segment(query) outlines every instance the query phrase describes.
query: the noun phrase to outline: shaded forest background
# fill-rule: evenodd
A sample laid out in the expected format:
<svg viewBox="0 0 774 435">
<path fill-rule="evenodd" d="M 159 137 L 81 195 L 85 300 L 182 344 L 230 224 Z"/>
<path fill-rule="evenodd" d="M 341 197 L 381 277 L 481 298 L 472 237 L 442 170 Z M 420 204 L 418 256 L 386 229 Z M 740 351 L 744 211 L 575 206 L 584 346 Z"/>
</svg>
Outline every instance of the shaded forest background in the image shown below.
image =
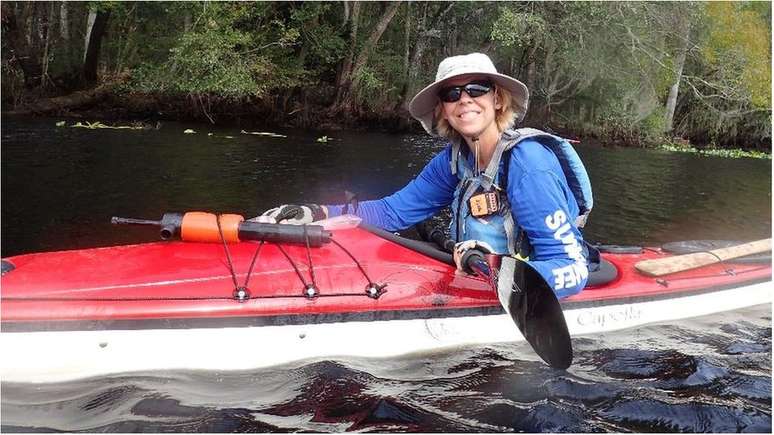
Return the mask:
<svg viewBox="0 0 774 435">
<path fill-rule="evenodd" d="M 413 94 L 433 80 L 438 62 L 447 56 L 476 51 L 490 54 L 500 71 L 525 81 L 532 94 L 526 125 L 563 132 L 571 136 L 596 138 L 603 142 L 642 146 L 669 143 L 771 150 L 771 4 L 767 2 L 159 2 L 2 2 L 2 108 L 4 114 L 33 114 L 143 120 L 175 119 L 225 123 L 238 121 L 305 128 L 359 127 L 419 130 L 419 124 L 410 119 L 406 107 Z"/>
</svg>

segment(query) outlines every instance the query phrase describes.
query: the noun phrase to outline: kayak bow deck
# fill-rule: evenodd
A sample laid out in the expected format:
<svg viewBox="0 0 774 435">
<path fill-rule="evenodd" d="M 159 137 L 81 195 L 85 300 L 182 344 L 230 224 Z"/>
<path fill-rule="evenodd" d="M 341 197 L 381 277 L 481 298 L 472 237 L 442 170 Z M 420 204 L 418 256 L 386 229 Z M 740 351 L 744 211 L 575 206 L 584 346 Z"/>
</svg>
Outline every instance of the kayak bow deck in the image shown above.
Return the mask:
<svg viewBox="0 0 774 435">
<path fill-rule="evenodd" d="M 247 285 L 249 298 L 240 302 L 222 245 L 210 243 L 168 242 L 22 255 L 5 259 L 13 268 L 2 276 L 2 357 L 0 376 L 5 381 L 46 382 L 133 371 L 182 369 L 243 370 L 314 358 L 353 357 L 385 357 L 467 344 L 523 341 L 486 280 L 456 273 L 454 267 L 359 228 L 333 230 L 334 242 L 310 250 L 303 246 L 263 244 Z M 656 248 L 637 254 L 602 254 L 618 274 L 608 283 L 588 287 L 579 294 L 561 302 L 568 328 L 573 335 L 599 332 L 771 303 L 771 264 L 717 264 L 660 278 L 647 277 L 634 270 L 635 262 L 670 256 Z M 235 269 L 237 286 L 243 285 L 260 242 L 229 243 L 230 260 Z"/>
</svg>

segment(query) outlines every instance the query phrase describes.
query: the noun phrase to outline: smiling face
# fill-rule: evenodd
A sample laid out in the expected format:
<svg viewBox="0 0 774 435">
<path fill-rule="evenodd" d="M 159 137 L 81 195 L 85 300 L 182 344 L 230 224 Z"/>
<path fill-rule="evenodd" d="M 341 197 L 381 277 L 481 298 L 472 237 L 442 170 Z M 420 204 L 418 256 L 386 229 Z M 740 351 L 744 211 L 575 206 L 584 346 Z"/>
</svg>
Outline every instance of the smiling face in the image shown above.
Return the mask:
<svg viewBox="0 0 774 435">
<path fill-rule="evenodd" d="M 495 121 L 496 111 L 500 109 L 501 105 L 496 99 L 495 92 L 491 91 L 474 99 L 466 92 L 462 92 L 460 100 L 453 102 L 442 102 L 442 115 L 452 128 L 465 138 L 469 139 L 474 137 L 491 136 L 495 137 L 499 136 L 499 131 Z M 472 81 L 487 80 L 486 76 L 464 75 L 451 79 L 444 83 L 444 87 L 453 86 L 462 86 Z"/>
</svg>

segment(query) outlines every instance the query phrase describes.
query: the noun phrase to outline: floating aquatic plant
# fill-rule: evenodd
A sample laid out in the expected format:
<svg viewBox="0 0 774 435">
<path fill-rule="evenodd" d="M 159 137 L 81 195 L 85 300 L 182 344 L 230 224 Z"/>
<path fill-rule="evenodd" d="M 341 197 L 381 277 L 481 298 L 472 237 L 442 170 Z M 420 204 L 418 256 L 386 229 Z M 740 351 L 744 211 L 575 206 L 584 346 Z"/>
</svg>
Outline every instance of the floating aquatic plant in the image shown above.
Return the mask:
<svg viewBox="0 0 774 435">
<path fill-rule="evenodd" d="M 714 148 L 698 149 L 692 146 L 688 146 L 669 144 L 664 144 L 658 147 L 659 150 L 674 152 L 691 153 L 709 156 L 713 156 L 731 158 L 747 158 L 770 159 L 772 158 L 771 154 L 758 151 L 751 151 L 739 149 L 718 149 Z"/>
</svg>

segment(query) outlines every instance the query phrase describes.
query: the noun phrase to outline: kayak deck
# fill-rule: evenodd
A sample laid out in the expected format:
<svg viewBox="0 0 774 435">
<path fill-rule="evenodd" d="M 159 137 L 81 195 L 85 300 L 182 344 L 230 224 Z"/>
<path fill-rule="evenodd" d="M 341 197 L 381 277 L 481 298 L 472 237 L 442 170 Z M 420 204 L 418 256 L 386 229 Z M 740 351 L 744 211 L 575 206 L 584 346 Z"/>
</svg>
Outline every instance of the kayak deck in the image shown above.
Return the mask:
<svg viewBox="0 0 774 435">
<path fill-rule="evenodd" d="M 318 316 L 309 321 L 329 321 L 350 313 L 353 319 L 412 317 L 411 312 L 420 317 L 450 316 L 453 311 L 479 309 L 493 314 L 501 311 L 497 297 L 484 280 L 455 272 L 454 267 L 357 228 L 335 231 L 334 241 L 320 248 L 243 242 L 229 245 L 229 253 L 239 287 L 244 284 L 256 250 L 261 248 L 248 282 L 250 299 L 242 302 L 234 300 L 235 285 L 228 266 L 229 260 L 221 244 L 167 242 L 21 255 L 7 259 L 16 268 L 2 276 L 2 308 L 3 330 L 13 329 L 12 324 L 36 323 L 57 322 L 53 329 L 67 329 L 68 322 L 89 321 L 123 321 L 157 319 L 209 319 L 213 327 L 227 319 L 241 319 L 255 325 L 255 318 L 273 318 L 272 324 L 287 322 L 294 316 Z M 619 272 L 612 282 L 586 289 L 579 294 L 562 301 L 563 307 L 649 298 L 668 298 L 693 292 L 703 292 L 770 280 L 771 264 L 718 264 L 657 279 L 638 274 L 633 266 L 636 262 L 670 255 L 655 249 L 646 249 L 640 254 L 602 254 Z M 377 298 L 369 297 L 366 290 L 370 282 L 384 287 L 384 293 Z M 305 294 L 310 283 L 318 290 L 318 296 L 310 298 Z M 120 323 L 112 323 L 109 327 L 122 327 Z"/>
<path fill-rule="evenodd" d="M 4 259 L 16 268 L 2 275 L 2 320 L 0 376 L 5 382 L 58 382 L 97 376 L 165 370 L 247 370 L 312 359 L 381 358 L 475 344 L 512 343 L 524 340 L 484 280 L 456 273 L 454 267 L 357 228 L 335 231 L 335 240 L 350 252 L 359 265 L 335 243 L 308 251 L 302 246 L 283 246 L 287 258 L 277 246 L 264 244 L 248 284 L 252 298 L 242 303 L 233 298 L 234 285 L 222 245 L 169 242 L 23 255 Z M 739 264 L 717 265 L 670 276 L 664 282 L 637 274 L 632 267 L 636 261 L 668 255 L 656 250 L 647 250 L 641 254 L 605 254 L 605 259 L 618 269 L 618 278 L 562 301 L 564 318 L 572 335 L 606 332 L 771 302 L 771 265 Z M 238 285 L 242 285 L 259 243 L 248 242 L 229 245 L 230 258 L 236 270 Z M 366 295 L 367 276 L 387 291 L 376 299 Z M 311 282 L 312 269 L 319 297 L 304 297 L 305 284 Z"/>
</svg>

